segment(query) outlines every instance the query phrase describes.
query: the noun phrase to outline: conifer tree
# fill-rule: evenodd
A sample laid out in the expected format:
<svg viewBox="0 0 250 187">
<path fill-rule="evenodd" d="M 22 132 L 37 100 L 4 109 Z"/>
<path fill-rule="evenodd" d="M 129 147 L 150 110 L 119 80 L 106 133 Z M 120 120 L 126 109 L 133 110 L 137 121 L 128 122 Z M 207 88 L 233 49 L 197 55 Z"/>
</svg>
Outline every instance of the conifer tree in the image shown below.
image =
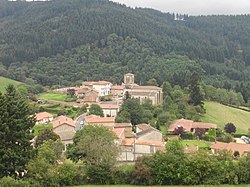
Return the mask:
<svg viewBox="0 0 250 187">
<path fill-rule="evenodd" d="M 30 158 L 32 154 L 32 147 L 30 141 L 32 139 L 32 135 L 30 132 L 35 123 L 34 117 L 30 116 L 30 110 L 27 102 L 21 97 L 19 95 L 13 85 L 9 85 L 6 89 L 6 93 L 4 95 L 0 94 L 0 156 L 0 178 L 4 176 L 12 176 L 16 177 L 20 172 L 24 171 L 26 165 Z"/>
<path fill-rule="evenodd" d="M 193 73 L 191 77 L 190 92 L 190 98 L 189 103 L 195 105 L 193 106 L 198 106 L 198 105 L 202 107 L 203 107 L 203 96 L 201 92 L 200 85 L 200 79 L 199 75 L 195 72 L 196 73 Z"/>
</svg>

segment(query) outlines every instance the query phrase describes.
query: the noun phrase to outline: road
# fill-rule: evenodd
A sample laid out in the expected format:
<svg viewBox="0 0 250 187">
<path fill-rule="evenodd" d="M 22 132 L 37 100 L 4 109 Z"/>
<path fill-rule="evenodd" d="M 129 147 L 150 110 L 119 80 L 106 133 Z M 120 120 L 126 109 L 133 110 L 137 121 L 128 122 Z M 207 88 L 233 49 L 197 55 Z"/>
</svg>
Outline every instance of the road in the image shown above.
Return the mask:
<svg viewBox="0 0 250 187">
<path fill-rule="evenodd" d="M 81 114 L 83 115 L 78 116 L 75 121 L 76 125 L 76 130 L 80 130 L 83 126 L 83 124 L 86 114 Z"/>
</svg>

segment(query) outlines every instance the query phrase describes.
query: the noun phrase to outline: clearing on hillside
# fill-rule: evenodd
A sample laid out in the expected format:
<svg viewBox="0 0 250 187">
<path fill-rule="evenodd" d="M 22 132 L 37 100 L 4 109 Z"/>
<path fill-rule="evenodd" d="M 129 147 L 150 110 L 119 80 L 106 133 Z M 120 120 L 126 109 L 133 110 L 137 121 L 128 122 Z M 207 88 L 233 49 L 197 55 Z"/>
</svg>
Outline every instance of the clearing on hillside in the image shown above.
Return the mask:
<svg viewBox="0 0 250 187">
<path fill-rule="evenodd" d="M 246 133 L 250 127 L 250 112 L 245 111 L 238 109 L 226 106 L 219 103 L 213 102 L 205 102 L 205 104 L 206 114 L 202 117 L 202 121 L 204 122 L 208 122 L 217 124 L 218 126 L 219 127 L 223 129 L 226 123 L 230 122 L 234 124 L 237 128 L 237 133 Z"/>
<path fill-rule="evenodd" d="M 17 85 L 25 84 L 14 80 L 3 77 L 0 76 L 0 92 L 4 92 L 6 88 L 9 84 L 13 84 L 15 86 L 19 86 Z"/>
</svg>

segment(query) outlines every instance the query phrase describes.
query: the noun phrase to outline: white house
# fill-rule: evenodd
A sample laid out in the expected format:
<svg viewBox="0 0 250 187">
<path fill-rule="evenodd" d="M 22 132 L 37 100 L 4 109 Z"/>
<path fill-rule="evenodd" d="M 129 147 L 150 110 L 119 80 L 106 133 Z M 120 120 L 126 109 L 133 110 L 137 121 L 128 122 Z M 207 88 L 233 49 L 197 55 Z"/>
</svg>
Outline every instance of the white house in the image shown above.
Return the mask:
<svg viewBox="0 0 250 187">
<path fill-rule="evenodd" d="M 45 124 L 51 122 L 53 119 L 53 115 L 47 112 L 39 112 L 41 113 L 37 113 L 35 116 L 36 120 L 36 124 Z"/>
<path fill-rule="evenodd" d="M 102 108 L 104 115 L 104 117 L 116 117 L 119 111 L 119 107 L 120 108 L 118 105 L 108 104 L 100 104 L 101 109 Z"/>
<path fill-rule="evenodd" d="M 88 88 L 96 90 L 99 94 L 99 96 L 103 96 L 110 95 L 111 91 L 112 83 L 105 81 L 100 81 L 96 82 L 84 82 L 82 83 L 82 87 L 88 87 Z"/>
</svg>

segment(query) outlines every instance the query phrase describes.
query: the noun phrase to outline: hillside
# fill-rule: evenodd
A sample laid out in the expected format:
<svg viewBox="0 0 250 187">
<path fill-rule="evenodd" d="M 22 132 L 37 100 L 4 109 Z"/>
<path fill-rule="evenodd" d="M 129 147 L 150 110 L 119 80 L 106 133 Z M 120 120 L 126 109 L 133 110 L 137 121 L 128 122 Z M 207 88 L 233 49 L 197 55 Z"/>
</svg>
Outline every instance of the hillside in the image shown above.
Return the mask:
<svg viewBox="0 0 250 187">
<path fill-rule="evenodd" d="M 207 122 L 215 123 L 216 124 L 221 128 L 223 129 L 225 124 L 229 122 L 230 122 L 234 123 L 237 128 L 237 133 L 246 133 L 250 127 L 250 122 L 249 124 L 250 118 L 250 112 L 245 111 L 226 106 L 218 103 L 212 102 L 205 102 L 206 113 L 203 118 L 202 116 L 202 121 Z"/>
<path fill-rule="evenodd" d="M 6 78 L 0 76 L 0 92 L 4 92 L 6 87 L 10 84 L 12 84 L 16 86 L 23 84 L 23 83 L 13 80 Z"/>
<path fill-rule="evenodd" d="M 138 76 L 137 81 L 143 84 L 150 78 L 155 78 L 160 85 L 164 81 L 169 81 L 173 85 L 187 86 L 184 80 L 188 80 L 190 73 L 196 70 L 202 76 L 205 83 L 220 87 L 224 87 L 242 92 L 248 92 L 246 86 L 250 79 L 250 46 L 250 15 L 234 16 L 197 16 L 179 15 L 179 20 L 171 13 L 163 13 L 155 10 L 139 8 L 134 9 L 106 0 L 54 0 L 45 2 L 0 1 L 0 75 L 24 82 L 32 81 L 43 85 L 50 86 L 56 84 L 70 85 L 79 80 L 94 80 L 105 79 L 117 83 L 121 82 L 123 72 L 133 72 Z M 178 61 L 178 65 L 171 66 L 171 61 Z M 248 99 L 249 94 L 244 98 Z"/>
</svg>

